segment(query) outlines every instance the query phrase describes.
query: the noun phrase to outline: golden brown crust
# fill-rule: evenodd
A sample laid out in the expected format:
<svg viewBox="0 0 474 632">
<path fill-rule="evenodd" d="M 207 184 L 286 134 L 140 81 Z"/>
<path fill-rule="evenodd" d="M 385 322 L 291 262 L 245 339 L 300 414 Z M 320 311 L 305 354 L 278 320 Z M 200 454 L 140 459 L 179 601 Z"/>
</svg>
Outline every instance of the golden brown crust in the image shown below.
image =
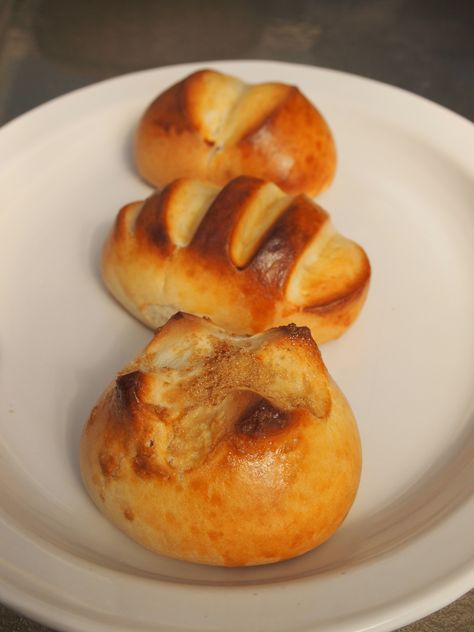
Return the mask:
<svg viewBox="0 0 474 632">
<path fill-rule="evenodd" d="M 327 187 L 333 179 L 336 165 L 336 150 L 329 127 L 317 109 L 296 87 L 278 83 L 248 85 L 233 77 L 207 69 L 193 73 L 158 96 L 145 111 L 137 130 L 135 142 L 135 160 L 139 173 L 149 182 L 160 188 L 180 176 L 207 180 L 221 186 L 231 179 L 243 174 L 251 175 L 274 182 L 287 193 L 294 194 L 304 192 L 314 196 Z"/>
<path fill-rule="evenodd" d="M 288 197 L 274 185 L 257 178 L 240 176 L 221 189 L 192 180 L 180 179 L 170 184 L 160 193 L 155 193 L 142 204 L 129 205 L 122 209 L 105 246 L 103 257 L 103 277 L 111 293 L 132 313 L 146 324 L 154 328 L 161 325 L 170 315 L 180 310 L 212 318 L 215 323 L 235 333 L 255 333 L 273 326 L 293 322 L 310 327 L 313 337 L 320 343 L 341 335 L 357 316 L 364 302 L 370 278 L 370 264 L 362 248 L 338 234 L 332 227 L 328 214 L 306 196 Z"/>
<path fill-rule="evenodd" d="M 327 373 L 318 350 L 306 328 L 282 327 L 251 338 L 232 337 L 202 319 L 180 314 L 161 329 L 144 352 L 108 388 L 92 412 L 81 441 L 81 467 L 85 485 L 101 511 L 120 528 L 150 550 L 190 561 L 230 566 L 270 563 L 302 554 L 331 536 L 345 517 L 355 497 L 360 475 L 361 455 L 356 425 L 348 404 Z"/>
</svg>

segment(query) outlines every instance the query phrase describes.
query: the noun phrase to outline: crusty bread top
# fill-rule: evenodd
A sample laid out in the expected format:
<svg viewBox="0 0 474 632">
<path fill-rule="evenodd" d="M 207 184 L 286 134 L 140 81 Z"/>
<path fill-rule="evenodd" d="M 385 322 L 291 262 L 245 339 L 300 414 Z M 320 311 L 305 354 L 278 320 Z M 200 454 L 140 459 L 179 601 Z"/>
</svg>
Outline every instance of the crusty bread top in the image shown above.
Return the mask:
<svg viewBox="0 0 474 632">
<path fill-rule="evenodd" d="M 206 69 L 194 73 L 159 95 L 147 109 L 139 124 L 135 147 L 136 164 L 143 177 L 156 186 L 162 186 L 178 177 L 190 177 L 208 180 L 220 185 L 241 174 L 253 175 L 274 182 L 288 193 L 304 192 L 314 195 L 326 188 L 333 179 L 336 163 L 336 150 L 329 127 L 319 112 L 297 87 L 275 82 L 271 83 L 247 84 L 234 77 Z"/>
<path fill-rule="evenodd" d="M 273 329 L 252 337 L 230 335 L 207 320 L 179 312 L 160 329 L 143 353 L 119 375 L 116 381 L 113 416 L 116 420 L 114 436 L 103 455 L 104 473 L 109 469 L 106 457 L 116 440 L 132 441 L 138 446 L 135 464 L 141 474 L 183 472 L 195 467 L 206 457 L 220 439 L 230 431 L 257 437 L 282 429 L 291 421 L 298 410 L 305 410 L 315 421 L 327 419 L 331 406 L 328 377 L 318 349 L 306 327 L 300 328 L 292 325 Z M 153 459 L 146 458 L 147 446 L 154 447 L 149 452 Z"/>
</svg>

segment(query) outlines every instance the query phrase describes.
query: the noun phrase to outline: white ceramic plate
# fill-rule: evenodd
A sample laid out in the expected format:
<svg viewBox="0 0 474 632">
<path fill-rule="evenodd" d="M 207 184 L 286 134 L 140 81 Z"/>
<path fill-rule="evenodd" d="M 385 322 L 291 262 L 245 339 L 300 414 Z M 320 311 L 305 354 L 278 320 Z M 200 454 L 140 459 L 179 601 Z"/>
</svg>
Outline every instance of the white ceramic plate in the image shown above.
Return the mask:
<svg viewBox="0 0 474 632">
<path fill-rule="evenodd" d="M 211 65 L 251 81 L 280 80 L 298 84 L 325 114 L 335 134 L 339 152 L 337 179 L 321 200 L 341 231 L 364 245 L 373 263 L 373 280 L 368 301 L 359 320 L 343 338 L 322 348 L 326 363 L 351 402 L 360 424 L 364 453 L 363 477 L 357 500 L 344 526 L 326 545 L 296 560 L 254 569 L 220 569 L 188 564 L 149 554 L 115 529 L 95 510 L 80 484 L 77 449 L 81 428 L 97 398 L 112 376 L 145 345 L 151 334 L 123 311 L 104 291 L 97 272 L 101 243 L 120 206 L 150 192 L 133 171 L 130 152 L 132 129 L 150 98 L 198 66 L 177 66 L 130 75 L 84 89 L 40 107 L 3 128 L 0 133 L 0 231 L 0 281 L 1 293 L 0 370 L 1 455 L 0 521 L 2 600 L 49 625 L 72 632 L 139 631 L 335 631 L 391 630 L 447 604 L 474 585 L 474 434 L 473 430 L 474 300 L 473 126 L 455 114 L 415 96 L 375 82 L 327 70 L 269 62 L 230 62 Z"/>
</svg>

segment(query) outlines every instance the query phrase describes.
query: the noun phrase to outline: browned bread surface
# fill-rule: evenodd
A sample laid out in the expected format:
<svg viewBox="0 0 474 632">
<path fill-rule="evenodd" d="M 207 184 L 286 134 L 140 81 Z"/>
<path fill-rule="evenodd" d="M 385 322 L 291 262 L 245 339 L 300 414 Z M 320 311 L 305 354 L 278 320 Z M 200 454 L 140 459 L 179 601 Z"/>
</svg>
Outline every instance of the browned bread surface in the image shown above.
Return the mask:
<svg viewBox="0 0 474 632">
<path fill-rule="evenodd" d="M 272 563 L 304 553 L 330 537 L 343 521 L 354 500 L 360 477 L 361 455 L 357 426 L 346 400 L 329 376 L 308 329 L 289 325 L 250 337 L 231 336 L 204 319 L 178 313 L 158 333 L 139 357 L 124 369 L 99 400 L 83 432 L 81 447 L 81 470 L 86 487 L 100 510 L 118 527 L 150 550 L 194 562 L 230 566 Z"/>
<path fill-rule="evenodd" d="M 328 125 L 315 107 L 296 87 L 280 83 L 246 84 L 234 77 L 206 69 L 194 73 L 159 95 L 146 110 L 139 124 L 135 141 L 135 160 L 139 173 L 149 182 L 160 188 L 180 176 L 207 180 L 222 186 L 229 180 L 242 174 L 251 175 L 272 181 L 290 194 L 304 192 L 314 196 L 328 186 L 333 179 L 336 163 L 336 150 Z"/>
<path fill-rule="evenodd" d="M 336 232 L 327 213 L 305 195 L 288 196 L 273 184 L 256 178 L 242 176 L 233 180 L 221 190 L 217 186 L 190 179 L 177 180 L 142 203 L 132 203 L 122 209 L 105 245 L 103 255 L 103 278 L 111 293 L 134 315 L 152 328 L 159 326 L 172 314 L 181 311 L 209 317 L 218 325 L 233 333 L 244 334 L 256 333 L 271 327 L 292 322 L 309 327 L 318 344 L 341 335 L 355 319 L 364 302 L 370 278 L 370 265 L 364 249 Z"/>
</svg>

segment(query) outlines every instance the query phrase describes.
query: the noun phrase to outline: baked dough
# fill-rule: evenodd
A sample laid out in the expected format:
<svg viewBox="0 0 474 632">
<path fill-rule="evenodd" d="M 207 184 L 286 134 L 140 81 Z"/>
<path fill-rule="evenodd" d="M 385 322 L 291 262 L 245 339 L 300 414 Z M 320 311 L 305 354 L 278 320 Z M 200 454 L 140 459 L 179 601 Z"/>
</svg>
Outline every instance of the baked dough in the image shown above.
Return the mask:
<svg viewBox="0 0 474 632">
<path fill-rule="evenodd" d="M 142 354 L 121 372 L 99 400 L 83 432 L 81 447 L 81 468 L 85 484 L 98 508 L 120 529 L 152 551 L 180 559 L 209 564 L 231 566 L 264 564 L 300 555 L 328 539 L 341 524 L 353 502 L 360 478 L 361 460 L 360 444 L 355 420 L 345 398 L 329 376 L 308 329 L 289 325 L 250 337 L 231 336 L 205 319 L 178 313 L 159 331 Z"/>
<path fill-rule="evenodd" d="M 355 319 L 364 302 L 370 280 L 370 265 L 364 249 L 340 235 L 334 228 L 327 213 L 305 195 L 288 196 L 272 183 L 251 177 L 242 176 L 233 180 L 223 188 L 196 180 L 179 179 L 145 201 L 129 204 L 121 210 L 104 247 L 102 268 L 105 284 L 116 299 L 141 321 L 152 328 L 162 325 L 172 314 L 181 311 L 209 317 L 218 325 L 233 333 L 250 334 L 291 322 L 309 327 L 318 344 L 341 335 Z"/>
<path fill-rule="evenodd" d="M 317 109 L 296 87 L 280 83 L 247 84 L 234 77 L 206 69 L 194 73 L 159 95 L 146 110 L 138 126 L 135 142 L 135 160 L 138 171 L 145 180 L 160 188 L 180 176 L 207 180 L 221 186 L 231 179 L 243 174 L 256 176 L 274 182 L 288 193 L 294 194 L 302 192 L 315 195 L 327 187 L 333 179 L 336 165 L 336 150 L 329 127 Z"/>
</svg>

